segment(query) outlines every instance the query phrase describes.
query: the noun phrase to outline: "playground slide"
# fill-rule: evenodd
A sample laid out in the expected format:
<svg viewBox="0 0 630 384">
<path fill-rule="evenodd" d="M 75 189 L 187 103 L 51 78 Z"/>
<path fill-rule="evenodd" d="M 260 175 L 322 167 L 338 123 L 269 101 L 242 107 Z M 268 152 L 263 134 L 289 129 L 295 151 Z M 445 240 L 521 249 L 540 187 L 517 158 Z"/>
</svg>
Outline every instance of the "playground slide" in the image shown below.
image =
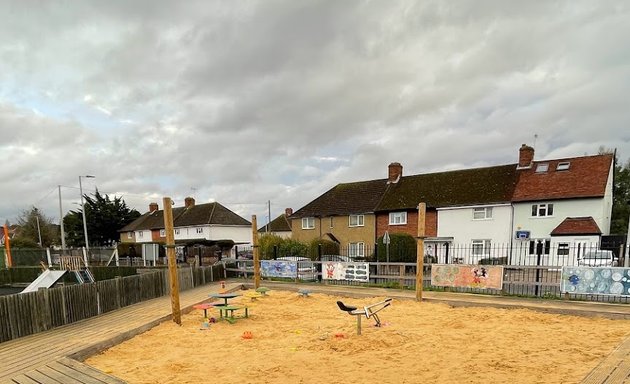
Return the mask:
<svg viewBox="0 0 630 384">
<path fill-rule="evenodd" d="M 67 271 L 55 271 L 47 269 L 40 275 L 27 287 L 20 293 L 34 292 L 41 288 L 49 288 L 62 278 Z"/>
</svg>

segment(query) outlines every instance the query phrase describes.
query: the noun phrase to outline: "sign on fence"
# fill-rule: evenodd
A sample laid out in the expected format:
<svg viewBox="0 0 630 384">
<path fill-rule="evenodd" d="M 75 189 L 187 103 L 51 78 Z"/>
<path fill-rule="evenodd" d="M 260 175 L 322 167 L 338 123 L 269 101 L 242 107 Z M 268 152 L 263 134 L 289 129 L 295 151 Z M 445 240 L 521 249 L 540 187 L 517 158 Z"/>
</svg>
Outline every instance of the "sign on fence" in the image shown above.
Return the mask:
<svg viewBox="0 0 630 384">
<path fill-rule="evenodd" d="M 434 286 L 455 287 L 487 289 L 502 289 L 503 281 L 503 266 L 471 265 L 461 265 L 433 264 L 431 267 L 431 284 Z"/>
<path fill-rule="evenodd" d="M 325 262 L 323 265 L 323 278 L 329 280 L 345 280 L 354 281 L 369 282 L 369 263 L 335 262 Z"/>
<path fill-rule="evenodd" d="M 272 277 L 293 278 L 297 278 L 297 262 L 291 261 L 262 260 L 261 261 L 261 275 L 264 277 Z"/>
<path fill-rule="evenodd" d="M 572 267 L 562 267 L 561 292 L 565 293 L 584 294 L 597 294 L 623 296 L 630 296 L 630 268 L 604 267 L 590 267 L 586 266 Z"/>
</svg>

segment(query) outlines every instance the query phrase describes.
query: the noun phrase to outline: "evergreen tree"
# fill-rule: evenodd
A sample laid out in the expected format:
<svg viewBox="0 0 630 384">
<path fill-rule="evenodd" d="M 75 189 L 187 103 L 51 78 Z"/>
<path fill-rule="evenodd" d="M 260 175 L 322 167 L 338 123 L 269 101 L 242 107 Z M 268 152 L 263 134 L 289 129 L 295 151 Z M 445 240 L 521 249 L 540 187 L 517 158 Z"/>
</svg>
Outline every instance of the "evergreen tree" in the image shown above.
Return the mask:
<svg viewBox="0 0 630 384">
<path fill-rule="evenodd" d="M 84 202 L 88 234 L 90 245 L 101 246 L 109 246 L 117 242 L 119 238 L 118 230 L 125 226 L 125 225 L 139 217 L 140 213 L 134 209 L 130 209 L 121 197 L 110 198 L 107 194 L 103 195 L 97 189 L 92 198 L 84 194 Z M 76 211 L 70 211 L 64 218 L 64 224 L 66 232 L 66 239 L 69 246 L 85 246 L 83 227 L 83 219 L 81 210 Z"/>
</svg>

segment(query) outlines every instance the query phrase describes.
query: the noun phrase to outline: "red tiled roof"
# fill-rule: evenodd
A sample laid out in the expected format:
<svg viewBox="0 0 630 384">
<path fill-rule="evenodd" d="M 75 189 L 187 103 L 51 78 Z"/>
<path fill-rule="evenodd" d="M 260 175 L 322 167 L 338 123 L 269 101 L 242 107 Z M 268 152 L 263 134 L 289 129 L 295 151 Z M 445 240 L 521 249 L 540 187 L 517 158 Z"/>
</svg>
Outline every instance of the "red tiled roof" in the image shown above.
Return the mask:
<svg viewBox="0 0 630 384">
<path fill-rule="evenodd" d="M 593 218 L 589 216 L 590 217 L 583 217 L 567 218 L 554 229 L 551 233 L 552 236 L 575 235 L 600 235 L 602 232 Z"/>
<path fill-rule="evenodd" d="M 607 182 L 613 159 L 613 154 L 606 154 L 592 156 L 534 162 L 530 169 L 519 170 L 519 178 L 511 201 L 533 201 L 537 200 L 600 197 L 604 196 Z M 536 172 L 538 164 L 548 163 L 548 168 L 547 172 Z M 557 170 L 558 163 L 569 162 L 571 166 L 566 170 Z"/>
</svg>

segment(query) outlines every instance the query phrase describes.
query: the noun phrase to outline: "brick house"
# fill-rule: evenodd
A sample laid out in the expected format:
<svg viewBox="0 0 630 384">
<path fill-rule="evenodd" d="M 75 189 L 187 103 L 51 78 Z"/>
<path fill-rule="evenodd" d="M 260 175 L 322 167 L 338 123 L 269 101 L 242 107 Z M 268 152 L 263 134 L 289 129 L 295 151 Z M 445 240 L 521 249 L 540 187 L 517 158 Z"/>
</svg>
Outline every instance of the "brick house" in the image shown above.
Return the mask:
<svg viewBox="0 0 630 384">
<path fill-rule="evenodd" d="M 534 161 L 534 149 L 524 144 L 519 150 L 519 162 L 515 164 L 405 176 L 400 162 L 388 165 L 388 179 L 339 184 L 299 210 L 292 217 L 293 237 L 302 240 L 316 238 L 333 237 L 342 245 L 354 246 L 357 241 L 350 229 L 354 216 L 362 215 L 362 243 L 371 245 L 386 232 L 417 235 L 417 207 L 420 201 L 426 203 L 427 209 L 425 223 L 427 253 L 437 257 L 439 262 L 448 262 L 448 247 L 457 244 L 469 246 L 471 258 L 459 260 L 465 262 L 491 256 L 514 257 L 513 247 L 526 248 L 526 260 L 519 260 L 519 264 L 532 263 L 529 251 L 538 240 L 545 242 L 546 254 L 552 255 L 551 249 L 560 247 L 561 253 L 566 253 L 566 242 L 598 242 L 601 234 L 608 234 L 612 207 L 612 155 L 587 156 L 563 159 Z M 500 243 L 509 254 L 495 255 L 490 252 Z M 560 239 L 562 244 L 551 244 Z"/>
</svg>

